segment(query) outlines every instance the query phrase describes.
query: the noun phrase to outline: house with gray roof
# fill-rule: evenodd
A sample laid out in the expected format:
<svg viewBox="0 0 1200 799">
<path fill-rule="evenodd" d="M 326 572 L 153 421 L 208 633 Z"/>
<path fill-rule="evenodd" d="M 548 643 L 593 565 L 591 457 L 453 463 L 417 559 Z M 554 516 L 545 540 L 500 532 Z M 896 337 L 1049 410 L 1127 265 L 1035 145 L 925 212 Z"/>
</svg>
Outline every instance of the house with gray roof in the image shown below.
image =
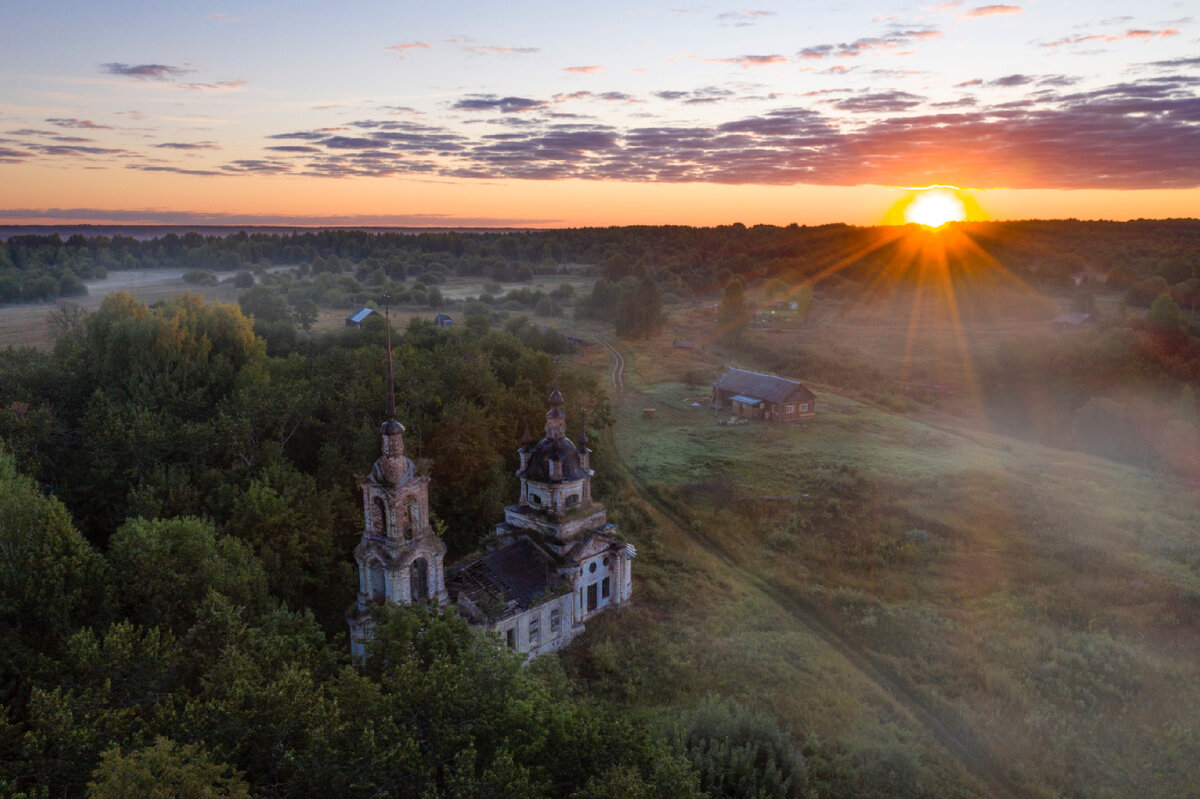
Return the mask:
<svg viewBox="0 0 1200 799">
<path fill-rule="evenodd" d="M 816 397 L 808 388 L 796 381 L 787 378 L 735 368 L 730 368 L 713 383 L 711 406 L 739 417 L 780 422 L 804 421 L 815 417 Z"/>
</svg>

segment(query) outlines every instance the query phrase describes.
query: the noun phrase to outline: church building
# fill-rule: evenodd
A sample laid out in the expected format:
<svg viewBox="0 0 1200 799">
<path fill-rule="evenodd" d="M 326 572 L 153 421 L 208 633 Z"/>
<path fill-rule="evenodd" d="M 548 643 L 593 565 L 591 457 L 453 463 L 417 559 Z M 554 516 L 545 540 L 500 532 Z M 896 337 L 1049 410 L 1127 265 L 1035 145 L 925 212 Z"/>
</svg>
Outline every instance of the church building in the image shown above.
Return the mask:
<svg viewBox="0 0 1200 799">
<path fill-rule="evenodd" d="M 607 521 L 605 506 L 592 500 L 590 454 L 582 424 L 578 446 L 567 437 L 564 397 L 556 386 L 549 397 L 544 436 L 536 445 L 527 431 L 519 451 L 520 497 L 506 509 L 483 555 L 444 568 L 445 546 L 430 525 L 428 506 L 429 478 L 419 474 L 403 450 L 403 427 L 395 418 L 389 329 L 387 419 L 381 427 L 382 454 L 361 484 L 366 529 L 354 554 L 359 573 L 358 607 L 349 620 L 353 655 L 362 659 L 371 631 L 370 607 L 377 603 L 453 602 L 461 615 L 474 625 L 499 634 L 502 642 L 513 650 L 533 656 L 559 649 L 583 630 L 586 619 L 631 601 L 633 546 L 621 539 L 615 526 Z"/>
</svg>

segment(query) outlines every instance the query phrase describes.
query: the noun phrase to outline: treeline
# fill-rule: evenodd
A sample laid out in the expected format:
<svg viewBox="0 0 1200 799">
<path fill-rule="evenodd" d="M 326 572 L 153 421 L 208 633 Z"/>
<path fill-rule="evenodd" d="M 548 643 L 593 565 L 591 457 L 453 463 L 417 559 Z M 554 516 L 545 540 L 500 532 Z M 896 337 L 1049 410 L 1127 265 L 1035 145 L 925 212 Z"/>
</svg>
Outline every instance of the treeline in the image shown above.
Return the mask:
<svg viewBox="0 0 1200 799">
<path fill-rule="evenodd" d="M 150 307 L 115 292 L 91 315 L 72 317 L 51 353 L 11 348 L 0 353 L 0 718 L 0 794 L 17 797 L 229 796 L 576 797 L 844 797 L 881 793 L 888 776 L 815 739 L 801 744 L 766 714 L 712 699 L 683 714 L 615 704 L 574 681 L 552 655 L 523 667 L 518 656 L 467 626 L 448 609 L 381 607 L 368 660 L 350 663 L 344 615 L 358 589 L 351 556 L 363 525 L 355 485 L 379 453 L 384 326 L 382 320 L 324 335 L 274 356 L 238 308 L 182 297 Z M 406 452 L 433 477 L 432 504 L 453 557 L 476 547 L 515 493 L 513 451 L 526 423 L 538 424 L 555 370 L 550 358 L 507 330 L 442 329 L 417 321 L 393 337 L 398 415 L 407 426 Z M 609 422 L 605 400 L 593 382 L 568 371 L 558 376 L 573 417 L 601 429 Z"/>
<path fill-rule="evenodd" d="M 901 281 L 918 273 L 922 254 L 912 250 L 914 228 L 881 227 L 867 228 L 839 225 L 778 227 L 733 225 L 706 228 L 674 226 L 593 228 L 501 233 L 374 233 L 349 229 L 286 234 L 244 233 L 227 236 L 170 233 L 155 239 L 73 235 L 64 242 L 56 235 L 16 235 L 0 246 L 0 302 L 41 299 L 79 290 L 76 280 L 101 276 L 114 269 L 174 267 L 185 270 L 259 270 L 277 266 L 296 267 L 302 277 L 350 275 L 361 285 L 425 281 L 432 286 L 448 275 L 475 276 L 499 282 L 528 280 L 535 274 L 553 274 L 570 265 L 593 265 L 610 282 L 650 276 L 667 300 L 721 289 L 734 274 L 747 283 L 762 278 L 845 281 L 865 285 L 882 274 Z M 1126 223 L 1061 221 L 965 223 L 952 227 L 968 235 L 976 246 L 947 252 L 951 271 L 1000 265 L 1026 282 L 1043 287 L 1063 287 L 1083 273 L 1107 276 L 1122 288 L 1159 276 L 1170 288 L 1197 279 L 1200 224 L 1197 220 L 1140 220 Z M 1187 305 L 1198 287 L 1182 288 L 1176 300 Z"/>
</svg>

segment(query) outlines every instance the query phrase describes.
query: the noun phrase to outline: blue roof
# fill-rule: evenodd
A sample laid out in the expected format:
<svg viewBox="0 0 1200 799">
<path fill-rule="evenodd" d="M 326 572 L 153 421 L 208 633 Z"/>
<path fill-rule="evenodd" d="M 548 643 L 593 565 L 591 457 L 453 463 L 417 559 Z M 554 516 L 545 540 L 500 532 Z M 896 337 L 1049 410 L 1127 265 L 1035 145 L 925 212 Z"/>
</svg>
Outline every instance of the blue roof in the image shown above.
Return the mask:
<svg viewBox="0 0 1200 799">
<path fill-rule="evenodd" d="M 740 402 L 746 404 L 755 405 L 763 402 L 763 399 L 738 394 L 740 395 L 735 395 L 730 398 L 731 400 Z"/>
<path fill-rule="evenodd" d="M 349 317 L 349 320 L 355 322 L 361 322 L 371 314 L 376 312 L 369 308 L 364 308 Z"/>
</svg>

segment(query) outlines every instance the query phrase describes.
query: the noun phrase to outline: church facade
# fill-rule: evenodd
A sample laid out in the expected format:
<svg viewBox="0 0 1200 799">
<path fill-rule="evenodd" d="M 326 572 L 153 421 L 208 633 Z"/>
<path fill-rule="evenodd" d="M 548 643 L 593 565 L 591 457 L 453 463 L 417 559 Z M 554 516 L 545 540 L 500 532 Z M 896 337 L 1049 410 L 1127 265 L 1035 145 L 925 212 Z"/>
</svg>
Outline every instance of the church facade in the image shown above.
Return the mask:
<svg viewBox="0 0 1200 799">
<path fill-rule="evenodd" d="M 535 444 L 527 431 L 519 451 L 520 496 L 506 509 L 484 554 L 445 568 L 446 549 L 430 523 L 428 504 L 429 478 L 418 474 L 412 461 L 403 454 L 403 426 L 396 420 L 389 346 L 387 419 L 381 427 L 382 454 L 361 484 L 365 526 L 354 555 L 360 576 L 356 607 L 349 619 L 353 655 L 362 659 L 371 633 L 371 606 L 385 602 L 403 604 L 419 602 L 452 603 L 471 624 L 499 634 L 502 644 L 533 657 L 563 647 L 582 631 L 587 618 L 628 603 L 632 593 L 632 563 L 637 551 L 619 536 L 616 526 L 608 522 L 605 507 L 591 498 L 590 453 L 582 427 L 578 445 L 567 437 L 564 399 L 557 386 L 549 396 L 544 437 Z"/>
</svg>

